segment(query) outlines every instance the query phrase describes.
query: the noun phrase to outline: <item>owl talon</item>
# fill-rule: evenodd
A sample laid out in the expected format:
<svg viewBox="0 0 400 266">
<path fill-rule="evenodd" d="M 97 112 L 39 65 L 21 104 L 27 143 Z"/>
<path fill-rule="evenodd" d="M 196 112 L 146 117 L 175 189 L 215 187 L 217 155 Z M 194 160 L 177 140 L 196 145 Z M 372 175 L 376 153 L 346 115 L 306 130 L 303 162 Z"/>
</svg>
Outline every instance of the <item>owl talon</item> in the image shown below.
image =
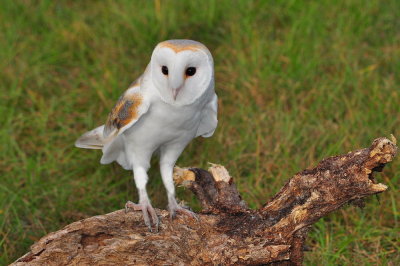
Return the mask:
<svg viewBox="0 0 400 266">
<path fill-rule="evenodd" d="M 174 210 L 170 210 L 170 219 L 171 221 L 175 219 L 176 217 L 176 211 Z"/>
<path fill-rule="evenodd" d="M 154 209 L 151 205 L 148 205 L 147 208 L 147 212 L 150 214 L 152 222 L 153 222 L 154 226 L 154 232 L 158 232 L 159 230 L 159 219 Z M 150 228 L 152 228 L 151 225 Z"/>
<path fill-rule="evenodd" d="M 196 219 L 194 220 L 199 221 L 199 219 L 197 215 L 193 212 L 186 208 L 179 206 L 178 206 L 174 208 L 170 208 L 170 219 L 172 220 L 176 219 L 177 214 L 182 214 L 190 217 L 191 218 Z"/>
<path fill-rule="evenodd" d="M 150 203 L 146 203 L 138 204 L 128 201 L 125 205 L 125 213 L 127 213 L 131 210 L 136 211 L 142 211 L 144 222 L 145 224 L 148 228 L 149 232 L 153 232 L 152 223 L 152 221 L 155 227 L 155 228 L 154 232 L 158 232 L 159 226 L 159 219 L 154 209 L 151 205 Z"/>
<path fill-rule="evenodd" d="M 132 201 L 127 201 L 125 205 L 125 214 L 129 212 L 130 210 L 137 211 L 142 210 L 142 206 L 141 208 L 140 204 L 133 203 Z"/>
</svg>

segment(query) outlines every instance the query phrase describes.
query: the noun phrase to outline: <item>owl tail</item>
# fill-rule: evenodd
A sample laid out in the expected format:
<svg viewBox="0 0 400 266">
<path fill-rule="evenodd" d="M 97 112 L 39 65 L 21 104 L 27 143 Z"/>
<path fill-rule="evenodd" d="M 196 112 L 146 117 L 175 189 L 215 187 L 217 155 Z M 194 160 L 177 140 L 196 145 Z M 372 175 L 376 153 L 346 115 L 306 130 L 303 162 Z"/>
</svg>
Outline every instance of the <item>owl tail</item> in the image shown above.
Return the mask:
<svg viewBox="0 0 400 266">
<path fill-rule="evenodd" d="M 80 137 L 78 139 L 75 143 L 75 146 L 79 148 L 92 149 L 102 149 L 106 143 L 107 144 L 110 140 L 111 139 L 109 137 L 105 138 L 103 136 L 104 125 L 102 125 L 92 130 L 87 132 Z"/>
</svg>

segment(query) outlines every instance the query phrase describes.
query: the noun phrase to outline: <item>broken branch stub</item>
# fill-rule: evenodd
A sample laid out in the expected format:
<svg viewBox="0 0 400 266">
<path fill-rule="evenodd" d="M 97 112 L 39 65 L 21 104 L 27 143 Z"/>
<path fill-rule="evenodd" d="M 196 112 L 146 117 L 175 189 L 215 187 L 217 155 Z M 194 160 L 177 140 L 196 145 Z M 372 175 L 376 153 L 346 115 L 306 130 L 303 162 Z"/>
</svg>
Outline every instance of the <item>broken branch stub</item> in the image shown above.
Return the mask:
<svg viewBox="0 0 400 266">
<path fill-rule="evenodd" d="M 286 264 L 301 265 L 303 258 L 304 241 L 311 226 L 320 218 L 339 208 L 348 202 L 358 201 L 367 196 L 383 192 L 388 188 L 384 185 L 376 183 L 373 177 L 374 171 L 381 171 L 386 163 L 392 161 L 397 151 L 396 143 L 385 138 L 379 138 L 372 143 L 371 147 L 346 154 L 325 159 L 314 168 L 305 170 L 292 177 L 274 197 L 258 210 L 249 209 L 238 193 L 232 179 L 225 168 L 215 164 L 207 171 L 195 168 L 186 169 L 178 168 L 174 172 L 175 181 L 193 191 L 204 208 L 197 220 L 181 216 L 171 222 L 167 211 L 156 210 L 162 221 L 159 233 L 148 233 L 140 212 L 132 212 L 125 214 L 122 210 L 107 214 L 89 218 L 70 224 L 63 229 L 45 236 L 32 246 L 30 252 L 16 261 L 13 265 L 78 264 L 170 265 L 239 264 Z"/>
<path fill-rule="evenodd" d="M 184 169 L 176 167 L 174 177 L 175 183 L 180 184 L 191 190 L 201 202 L 203 208 L 202 213 L 211 213 L 215 214 L 222 213 L 239 213 L 249 211 L 245 202 L 244 202 L 239 194 L 233 181 L 225 167 L 216 164 L 212 164 L 208 171 L 197 168 L 188 168 Z"/>
</svg>

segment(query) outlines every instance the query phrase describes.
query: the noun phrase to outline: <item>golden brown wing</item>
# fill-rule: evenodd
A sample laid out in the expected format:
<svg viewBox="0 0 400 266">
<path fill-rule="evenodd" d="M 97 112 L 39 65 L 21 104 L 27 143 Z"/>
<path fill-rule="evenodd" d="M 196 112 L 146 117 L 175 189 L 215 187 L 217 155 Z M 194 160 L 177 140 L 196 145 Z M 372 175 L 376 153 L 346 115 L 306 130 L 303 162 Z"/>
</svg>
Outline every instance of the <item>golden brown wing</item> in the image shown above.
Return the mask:
<svg viewBox="0 0 400 266">
<path fill-rule="evenodd" d="M 111 133 L 114 135 L 120 134 L 135 123 L 140 117 L 143 114 L 148 110 L 148 103 L 144 99 L 144 97 L 140 90 L 140 88 L 138 85 L 128 89 L 118 100 L 116 104 L 111 111 L 106 122 L 104 130 L 104 137 L 108 137 Z"/>
</svg>

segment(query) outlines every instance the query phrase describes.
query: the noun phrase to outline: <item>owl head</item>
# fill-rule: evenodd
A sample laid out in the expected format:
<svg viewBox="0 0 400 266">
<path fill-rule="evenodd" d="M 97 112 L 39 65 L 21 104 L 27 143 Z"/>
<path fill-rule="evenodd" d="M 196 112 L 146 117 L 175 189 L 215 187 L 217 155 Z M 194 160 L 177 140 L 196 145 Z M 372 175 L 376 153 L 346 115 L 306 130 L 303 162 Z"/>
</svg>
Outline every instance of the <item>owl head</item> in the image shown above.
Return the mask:
<svg viewBox="0 0 400 266">
<path fill-rule="evenodd" d="M 152 54 L 150 65 L 151 80 L 158 91 L 163 101 L 169 104 L 181 106 L 191 104 L 208 90 L 208 88 L 213 87 L 214 75 L 213 59 L 211 53 L 202 43 L 190 40 L 168 40 L 158 44 Z"/>
</svg>

